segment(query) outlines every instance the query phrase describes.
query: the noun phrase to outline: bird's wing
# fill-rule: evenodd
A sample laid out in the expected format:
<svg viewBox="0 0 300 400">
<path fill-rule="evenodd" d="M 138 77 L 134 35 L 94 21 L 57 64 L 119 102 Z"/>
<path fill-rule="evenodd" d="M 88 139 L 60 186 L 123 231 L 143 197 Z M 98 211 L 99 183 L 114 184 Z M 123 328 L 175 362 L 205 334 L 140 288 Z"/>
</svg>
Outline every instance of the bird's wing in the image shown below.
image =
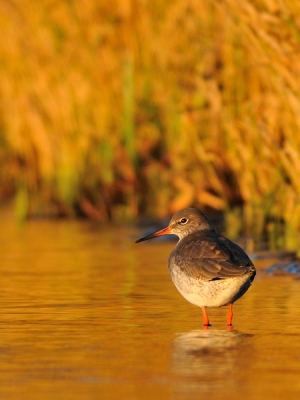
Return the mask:
<svg viewBox="0 0 300 400">
<path fill-rule="evenodd" d="M 211 280 L 231 278 L 243 275 L 251 272 L 255 273 L 255 268 L 246 253 L 237 245 L 232 242 L 228 239 L 215 233 L 214 237 L 203 238 L 199 237 L 194 237 L 192 241 L 179 242 L 177 247 L 171 256 L 174 263 L 188 275 L 196 279 L 209 281 Z"/>
<path fill-rule="evenodd" d="M 238 260 L 239 265 L 242 266 L 254 266 L 252 262 L 248 256 L 242 248 L 238 245 L 227 238 L 219 234 L 219 238 L 222 243 L 232 252 L 234 259 Z"/>
</svg>

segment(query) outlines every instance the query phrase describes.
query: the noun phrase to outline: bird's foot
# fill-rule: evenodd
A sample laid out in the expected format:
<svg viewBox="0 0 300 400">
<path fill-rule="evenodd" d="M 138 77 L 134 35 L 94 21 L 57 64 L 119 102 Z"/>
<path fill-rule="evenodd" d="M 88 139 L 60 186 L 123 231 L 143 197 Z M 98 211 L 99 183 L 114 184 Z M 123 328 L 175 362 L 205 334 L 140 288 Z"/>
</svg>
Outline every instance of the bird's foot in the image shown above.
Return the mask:
<svg viewBox="0 0 300 400">
<path fill-rule="evenodd" d="M 233 330 L 233 324 L 227 324 L 227 326 L 226 324 L 227 330 Z"/>
</svg>

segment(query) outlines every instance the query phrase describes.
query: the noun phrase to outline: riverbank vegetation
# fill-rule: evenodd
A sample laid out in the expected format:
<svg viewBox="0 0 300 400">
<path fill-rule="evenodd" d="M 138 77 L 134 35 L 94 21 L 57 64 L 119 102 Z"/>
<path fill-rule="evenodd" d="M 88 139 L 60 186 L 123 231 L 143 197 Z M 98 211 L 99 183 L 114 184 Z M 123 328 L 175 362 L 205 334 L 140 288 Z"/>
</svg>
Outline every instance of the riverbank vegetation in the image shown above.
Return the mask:
<svg viewBox="0 0 300 400">
<path fill-rule="evenodd" d="M 68 216 L 82 215 L 99 220 L 129 220 L 141 215 L 165 216 L 183 207 L 194 205 L 204 209 L 208 207 L 225 213 L 233 236 L 243 230 L 255 235 L 267 232 L 272 239 L 283 228 L 284 247 L 294 247 L 300 228 L 300 87 L 299 83 L 300 61 L 300 4 L 295 0 L 284 2 L 269 0 L 237 2 L 233 0 L 219 1 L 175 0 L 171 2 L 133 0 L 129 1 L 32 1 L 29 5 L 16 0 L 10 2 L 0 0 L 0 109 L 0 199 L 15 197 L 16 211 L 20 219 L 35 215 Z"/>
</svg>

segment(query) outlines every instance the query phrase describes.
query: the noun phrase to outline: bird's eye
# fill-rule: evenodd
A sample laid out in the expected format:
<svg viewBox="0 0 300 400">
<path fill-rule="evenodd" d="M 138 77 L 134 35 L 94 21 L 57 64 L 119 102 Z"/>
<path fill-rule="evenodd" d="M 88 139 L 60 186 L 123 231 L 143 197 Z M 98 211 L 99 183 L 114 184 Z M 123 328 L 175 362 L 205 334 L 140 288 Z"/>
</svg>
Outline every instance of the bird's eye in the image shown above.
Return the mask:
<svg viewBox="0 0 300 400">
<path fill-rule="evenodd" d="M 180 224 L 184 224 L 187 223 L 188 219 L 187 221 L 187 218 L 182 218 L 179 222 Z"/>
</svg>

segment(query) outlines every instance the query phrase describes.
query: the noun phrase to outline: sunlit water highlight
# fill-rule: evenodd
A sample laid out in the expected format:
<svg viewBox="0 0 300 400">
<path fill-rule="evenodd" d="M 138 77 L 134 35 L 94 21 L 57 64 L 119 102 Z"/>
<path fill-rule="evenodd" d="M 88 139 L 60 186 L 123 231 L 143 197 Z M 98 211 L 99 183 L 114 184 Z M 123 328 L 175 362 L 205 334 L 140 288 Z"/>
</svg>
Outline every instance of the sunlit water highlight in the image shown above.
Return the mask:
<svg viewBox="0 0 300 400">
<path fill-rule="evenodd" d="M 227 308 L 207 310 L 213 326 L 208 330 L 201 330 L 201 311 L 183 299 L 172 284 L 167 271 L 167 258 L 174 244 L 151 242 L 137 245 L 133 242 L 141 235 L 138 229 L 106 226 L 96 226 L 88 222 L 46 221 L 31 221 L 21 229 L 10 218 L 0 214 L 1 225 L 0 240 L 1 247 L 0 338 L 0 399 L 106 399 L 110 400 L 197 399 L 207 396 L 211 399 L 273 399 L 298 398 L 300 393 L 300 281 L 293 276 L 267 276 L 261 269 L 274 263 L 272 259 L 256 260 L 255 264 L 260 269 L 251 290 L 234 305 L 234 331 L 225 330 Z"/>
</svg>

